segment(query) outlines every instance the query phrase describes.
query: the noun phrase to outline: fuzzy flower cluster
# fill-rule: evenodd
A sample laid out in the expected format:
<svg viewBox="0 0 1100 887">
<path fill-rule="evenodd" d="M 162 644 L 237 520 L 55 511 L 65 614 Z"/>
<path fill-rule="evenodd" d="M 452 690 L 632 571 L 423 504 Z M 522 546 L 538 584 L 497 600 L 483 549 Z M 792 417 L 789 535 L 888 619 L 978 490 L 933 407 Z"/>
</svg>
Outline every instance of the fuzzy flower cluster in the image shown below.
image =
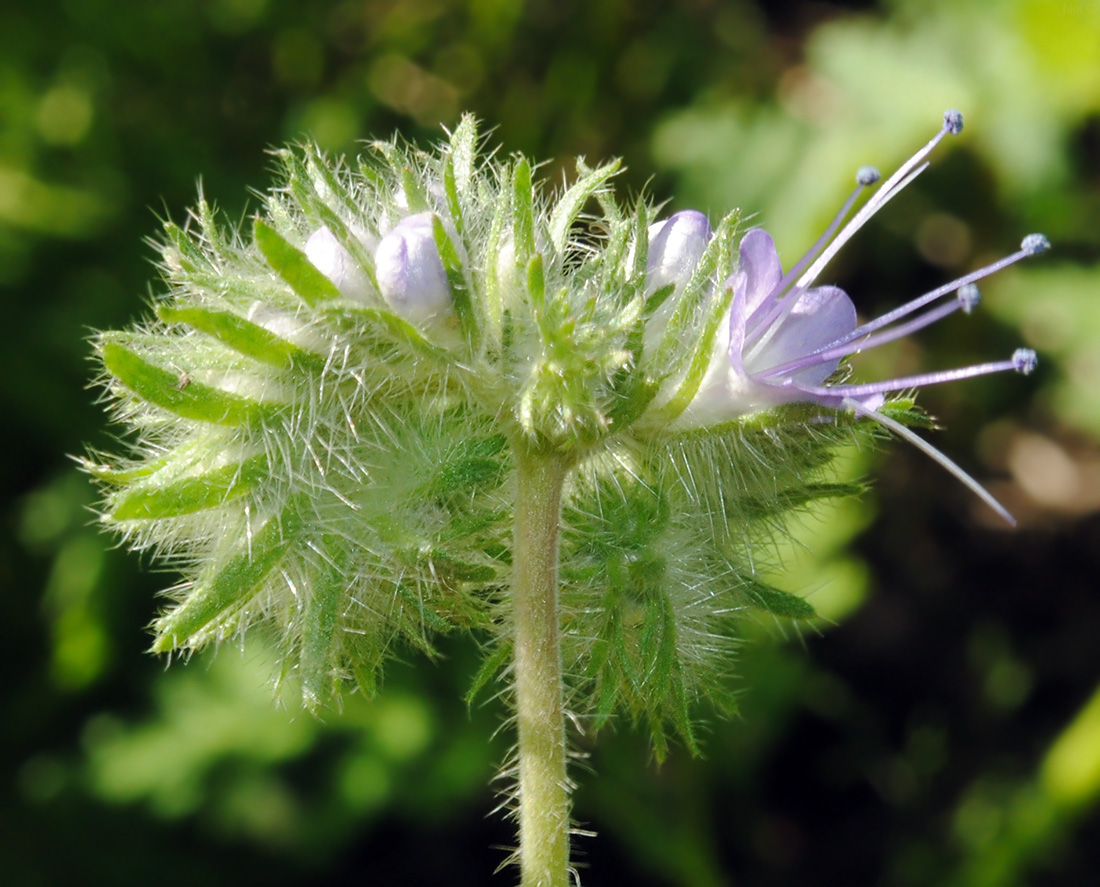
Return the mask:
<svg viewBox="0 0 1100 887">
<path fill-rule="evenodd" d="M 838 381 L 845 358 L 977 305 L 976 281 L 1048 246 L 1040 235 L 1027 237 L 1019 251 L 862 324 L 847 293 L 816 282 L 833 255 L 876 212 L 927 167 L 926 155 L 962 122 L 950 111 L 940 132 L 852 214 L 877 171 L 859 170 L 858 187 L 819 241 L 786 272 L 766 231 L 740 229 L 736 211 L 715 225 L 691 210 L 660 221 L 652 204 L 617 202 L 609 186 L 618 166 L 579 167 L 576 183 L 559 194 L 542 193 L 525 158 L 484 158 L 475 122 L 467 118 L 435 153 L 380 142 L 355 170 L 311 150 L 279 152 L 286 171 L 249 236 L 225 230 L 204 201 L 184 226 L 167 224 L 162 255 L 166 288 L 154 322 L 97 338 L 105 386 L 118 417 L 136 432 L 129 453 L 88 458 L 86 466 L 106 487 L 103 521 L 135 547 L 160 553 L 185 574 L 156 625 L 156 651 L 190 650 L 237 636 L 259 619 L 274 623 L 282 640 L 284 676 L 299 683 L 307 706 L 323 705 L 343 683 L 373 690 L 385 659 L 404 644 L 431 652 L 433 635 L 458 628 L 487 633 L 486 664 L 479 686 L 506 666 L 511 643 L 508 593 L 515 566 L 512 498 L 518 465 L 552 454 L 571 471 L 564 490 L 560 561 L 563 653 L 572 707 L 602 721 L 622 710 L 655 726 L 671 721 L 690 744 L 689 702 L 720 692 L 737 628 L 730 622 L 748 610 L 801 619 L 813 615 L 806 601 L 760 582 L 754 544 L 782 523 L 789 510 L 857 489 L 829 481 L 828 464 L 837 448 L 885 426 L 928 452 L 1006 517 L 1010 516 L 973 479 L 905 427 L 913 401 L 893 396 L 912 388 L 1036 365 L 1034 353 L 1020 349 L 1010 360 L 866 384 Z"/>
</svg>

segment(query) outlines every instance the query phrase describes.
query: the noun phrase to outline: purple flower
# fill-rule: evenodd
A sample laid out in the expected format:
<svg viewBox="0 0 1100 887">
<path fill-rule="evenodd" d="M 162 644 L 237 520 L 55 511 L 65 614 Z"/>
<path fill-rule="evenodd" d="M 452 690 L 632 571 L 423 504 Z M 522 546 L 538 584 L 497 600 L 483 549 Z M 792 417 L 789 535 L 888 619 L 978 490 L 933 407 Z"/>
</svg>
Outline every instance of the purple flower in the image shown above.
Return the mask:
<svg viewBox="0 0 1100 887">
<path fill-rule="evenodd" d="M 784 274 L 772 237 L 760 229 L 750 230 L 741 241 L 738 269 L 725 283 L 732 296 L 728 325 L 719 336 L 714 360 L 680 421 L 694 425 L 711 424 L 786 403 L 807 402 L 835 409 L 845 409 L 874 420 L 920 448 L 956 476 L 1010 523 L 1015 523 L 1007 511 L 967 473 L 924 440 L 880 411 L 887 394 L 1007 370 L 1030 373 L 1036 365 L 1035 352 L 1020 348 L 1007 360 L 865 384 L 829 382 L 845 358 L 914 332 L 960 309 L 968 313 L 978 303 L 977 281 L 1025 257 L 1044 252 L 1050 245 L 1041 234 L 1028 235 L 1015 253 L 942 286 L 868 323 L 858 324 L 854 304 L 844 291 L 834 286 L 813 286 L 816 278 L 844 243 L 875 213 L 928 166 L 924 158 L 945 135 L 962 129 L 962 118 L 958 111 L 947 111 L 941 131 L 886 181 L 845 226 L 840 228 L 863 188 L 878 181 L 878 170 L 863 167 L 857 175 L 858 186 L 818 242 Z"/>
</svg>

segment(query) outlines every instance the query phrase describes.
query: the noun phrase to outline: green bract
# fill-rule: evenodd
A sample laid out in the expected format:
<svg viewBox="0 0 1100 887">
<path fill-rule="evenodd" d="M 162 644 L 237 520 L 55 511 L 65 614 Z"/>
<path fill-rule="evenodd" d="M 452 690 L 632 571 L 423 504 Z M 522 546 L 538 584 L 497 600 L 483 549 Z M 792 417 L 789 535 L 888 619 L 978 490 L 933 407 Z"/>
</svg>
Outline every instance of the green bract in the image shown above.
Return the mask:
<svg viewBox="0 0 1100 887">
<path fill-rule="evenodd" d="M 512 646 L 511 581 L 517 452 L 552 455 L 570 467 L 563 493 L 560 569 L 562 650 L 569 708 L 602 723 L 619 711 L 650 723 L 661 752 L 667 724 L 692 744 L 689 710 L 696 697 L 721 695 L 735 642 L 734 620 L 751 611 L 804 620 L 814 614 L 807 602 L 761 583 L 749 552 L 754 543 L 812 500 L 854 491 L 826 477 L 831 453 L 870 426 L 841 413 L 824 423 L 820 406 L 792 404 L 705 429 L 674 423 L 698 390 L 731 299 L 727 282 L 736 261 L 737 213 L 721 221 L 688 281 L 650 292 L 646 277 L 649 230 L 657 211 L 645 201 L 623 206 L 609 190 L 617 163 L 591 169 L 579 162 L 576 184 L 552 196 L 532 182 L 529 160 L 485 158 L 473 119 L 466 119 L 436 154 L 377 143 L 359 167 L 332 163 L 310 147 L 278 153 L 285 173 L 249 234 L 223 229 L 203 200 L 185 226 L 166 224 L 162 256 L 165 290 L 152 323 L 96 339 L 104 377 L 118 417 L 133 431 L 129 454 L 85 463 L 106 489 L 102 520 L 136 548 L 154 550 L 185 574 L 170 607 L 155 623 L 154 651 L 190 650 L 237 635 L 259 620 L 274 622 L 281 639 L 285 675 L 298 679 L 306 707 L 323 706 L 344 683 L 374 691 L 385 656 L 407 644 L 430 652 L 436 632 L 473 629 L 485 639 L 486 664 L 473 681 L 473 694 L 507 666 Z M 393 268 L 376 269 L 377 244 L 411 216 L 425 214 L 405 227 L 449 294 L 449 308 L 422 320 L 385 296 Z M 310 257 L 323 247 L 331 268 Z"/>
</svg>

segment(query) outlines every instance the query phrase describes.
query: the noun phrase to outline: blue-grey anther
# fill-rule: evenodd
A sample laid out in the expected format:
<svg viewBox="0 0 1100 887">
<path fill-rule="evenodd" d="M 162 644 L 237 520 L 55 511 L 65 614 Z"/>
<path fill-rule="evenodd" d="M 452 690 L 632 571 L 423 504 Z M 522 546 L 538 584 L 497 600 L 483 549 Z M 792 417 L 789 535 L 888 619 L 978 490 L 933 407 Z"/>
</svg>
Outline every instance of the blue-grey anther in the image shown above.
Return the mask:
<svg viewBox="0 0 1100 887">
<path fill-rule="evenodd" d="M 964 284 L 957 292 L 957 297 L 962 309 L 966 314 L 970 314 L 978 305 L 981 299 L 979 290 L 976 284 Z"/>
<path fill-rule="evenodd" d="M 1024 375 L 1030 374 L 1037 366 L 1037 356 L 1035 350 L 1024 348 L 1019 348 L 1013 353 L 1012 360 L 1013 365 L 1016 371 Z"/>
<path fill-rule="evenodd" d="M 1044 235 L 1037 233 L 1026 235 L 1021 244 L 1021 249 L 1030 256 L 1038 255 L 1050 249 L 1050 242 Z"/>
<path fill-rule="evenodd" d="M 868 186 L 874 184 L 880 180 L 881 174 L 879 170 L 872 166 L 861 166 L 857 172 L 856 177 L 857 184 L 861 186 Z"/>
<path fill-rule="evenodd" d="M 949 133 L 953 135 L 957 134 L 963 129 L 963 118 L 961 112 L 954 109 L 944 111 L 944 129 Z"/>
</svg>

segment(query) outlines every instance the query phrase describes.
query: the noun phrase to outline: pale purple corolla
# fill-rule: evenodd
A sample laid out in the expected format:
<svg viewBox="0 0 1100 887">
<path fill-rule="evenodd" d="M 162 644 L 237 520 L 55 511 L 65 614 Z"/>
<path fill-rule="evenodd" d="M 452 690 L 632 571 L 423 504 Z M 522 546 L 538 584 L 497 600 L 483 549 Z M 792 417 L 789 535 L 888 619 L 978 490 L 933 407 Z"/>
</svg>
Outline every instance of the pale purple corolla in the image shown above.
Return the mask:
<svg viewBox="0 0 1100 887">
<path fill-rule="evenodd" d="M 348 299 L 368 303 L 380 295 L 394 313 L 411 322 L 420 324 L 451 311 L 451 295 L 446 274 L 434 237 L 432 212 L 423 212 L 404 217 L 378 240 L 361 234 L 358 239 L 366 249 L 373 254 L 375 287 L 362 267 L 328 227 L 321 227 L 310 235 L 305 246 L 305 255 L 338 289 Z"/>
<path fill-rule="evenodd" d="M 433 233 L 433 213 L 422 212 L 402 219 L 380 240 L 375 257 L 375 273 L 382 296 L 395 313 L 413 322 L 422 322 L 449 311 L 452 307 L 451 294 L 446 274 Z"/>
<path fill-rule="evenodd" d="M 732 296 L 728 322 L 719 333 L 715 356 L 692 401 L 679 418 L 680 424 L 707 425 L 788 403 L 807 402 L 852 412 L 876 421 L 921 449 L 953 474 L 1008 522 L 1015 520 L 974 478 L 912 431 L 881 412 L 887 394 L 1007 370 L 1030 373 L 1037 363 L 1034 351 L 1020 348 L 1007 360 L 865 384 L 828 382 L 846 357 L 910 334 L 960 309 L 968 313 L 979 302 L 975 282 L 1023 258 L 1046 251 L 1050 243 L 1040 234 L 1026 236 L 1017 252 L 940 287 L 870 322 L 858 325 L 855 306 L 844 291 L 834 286 L 813 286 L 815 280 L 837 251 L 867 220 L 927 167 L 926 156 L 946 134 L 961 131 L 963 119 L 957 111 L 948 111 L 941 131 L 884 183 L 849 222 L 843 224 L 863 188 L 878 181 L 878 171 L 867 167 L 859 171 L 855 190 L 819 241 L 784 274 L 772 237 L 760 229 L 751 230 L 741 239 L 738 269 L 724 284 Z"/>
<path fill-rule="evenodd" d="M 685 287 L 707 247 L 713 233 L 709 220 L 703 213 L 693 210 L 686 210 L 675 213 L 667 219 L 653 224 L 648 229 L 648 245 L 646 276 L 648 293 L 652 293 L 668 285 L 673 285 L 678 292 Z"/>
<path fill-rule="evenodd" d="M 375 291 L 367 275 L 348 250 L 326 225 L 312 232 L 305 245 L 305 253 L 310 262 L 334 284 L 343 296 L 354 301 L 368 302 Z M 377 242 L 363 235 L 358 238 L 368 249 L 372 249 Z"/>
</svg>

